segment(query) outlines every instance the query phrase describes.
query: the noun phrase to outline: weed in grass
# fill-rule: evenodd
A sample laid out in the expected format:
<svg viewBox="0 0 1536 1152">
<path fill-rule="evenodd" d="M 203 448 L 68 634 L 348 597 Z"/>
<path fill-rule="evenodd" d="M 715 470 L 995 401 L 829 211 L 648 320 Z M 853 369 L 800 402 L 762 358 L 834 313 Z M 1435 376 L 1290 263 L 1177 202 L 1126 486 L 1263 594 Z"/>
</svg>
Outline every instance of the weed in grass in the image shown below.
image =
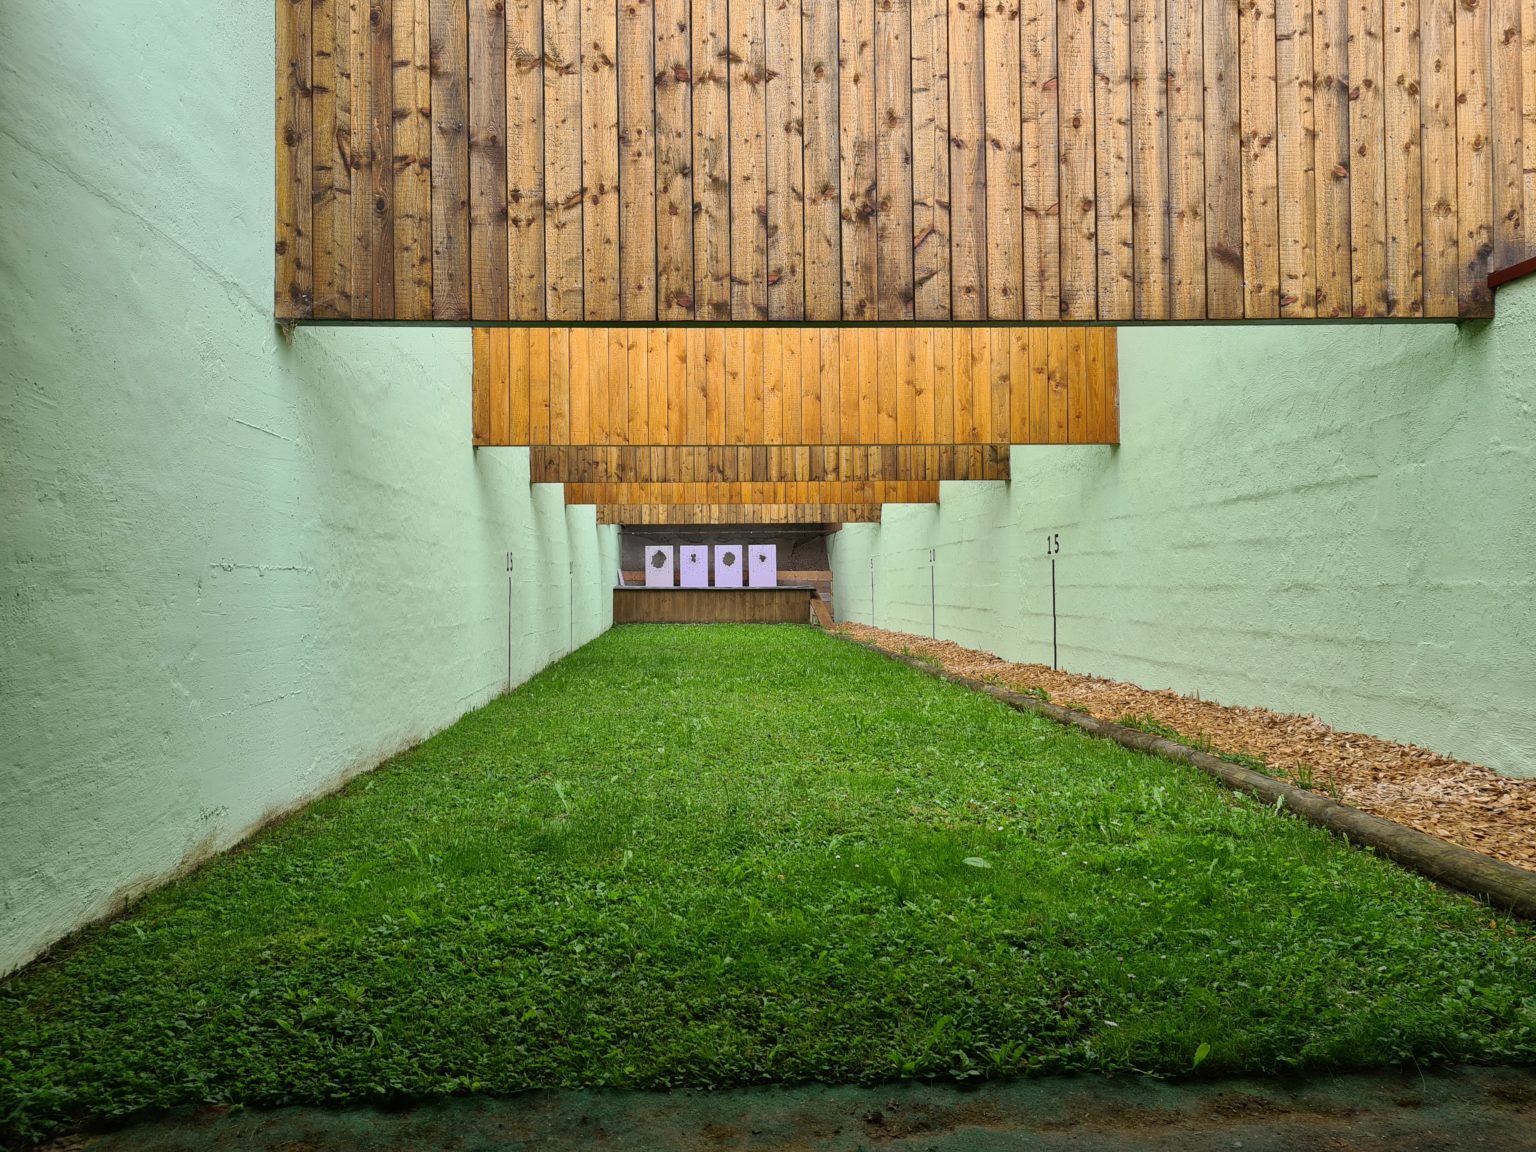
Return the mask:
<svg viewBox="0 0 1536 1152">
<path fill-rule="evenodd" d="M 943 682 L 806 627 L 630 627 L 616 630 L 385 766 L 0 984 L 0 1145 L 175 1104 L 338 1104 L 588 1084 L 648 1088 L 1140 1069 L 1171 1074 L 1536 1059 L 1536 941 L 1528 925 L 1491 925 L 1486 908 L 1216 784 L 1196 769 L 1144 756 Z"/>
<path fill-rule="evenodd" d="M 1218 753 L 1220 759 L 1261 774 L 1268 775 L 1274 775 L 1267 762 L 1258 756 L 1243 752 L 1233 753 Z"/>
<path fill-rule="evenodd" d="M 1021 689 L 1023 695 L 1033 696 L 1043 702 L 1049 703 L 1051 699 L 1050 693 L 1042 687 L 1038 686 Z"/>
</svg>

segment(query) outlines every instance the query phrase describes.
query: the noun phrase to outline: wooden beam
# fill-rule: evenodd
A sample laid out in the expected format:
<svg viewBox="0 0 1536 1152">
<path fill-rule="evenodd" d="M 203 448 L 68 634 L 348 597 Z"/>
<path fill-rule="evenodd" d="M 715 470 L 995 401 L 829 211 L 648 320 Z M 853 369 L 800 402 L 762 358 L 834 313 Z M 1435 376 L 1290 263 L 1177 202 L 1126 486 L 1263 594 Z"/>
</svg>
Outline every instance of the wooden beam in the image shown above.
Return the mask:
<svg viewBox="0 0 1536 1152">
<path fill-rule="evenodd" d="M 1101 385 L 1099 368 L 1073 356 L 1073 350 L 1101 346 L 1105 329 L 994 328 L 750 329 L 607 328 L 500 329 L 475 342 L 475 388 L 513 396 L 513 416 L 479 431 L 482 444 L 582 443 L 609 446 L 742 445 L 825 445 L 1067 443 L 1072 420 L 1085 421 L 1075 442 L 1115 442 L 1117 423 L 1091 435 L 1086 405 Z M 1037 374 L 1060 381 L 1060 426 L 1039 426 L 1026 419 Z M 522 419 L 515 398 L 531 394 L 532 419 Z M 1118 384 L 1111 369 L 1106 386 Z"/>
<path fill-rule="evenodd" d="M 733 505 L 805 503 L 832 504 L 936 503 L 939 498 L 939 482 L 935 481 L 873 480 L 861 482 L 826 481 L 803 484 L 788 482 L 736 483 L 712 481 L 679 484 L 665 481 L 644 481 L 597 484 L 565 484 L 566 504 L 647 504 L 656 503 Z"/>
<path fill-rule="evenodd" d="M 839 504 L 783 504 L 763 505 L 671 504 L 658 503 L 633 505 L 604 504 L 596 506 L 597 523 L 630 526 L 683 526 L 804 524 L 879 523 L 881 516 L 881 505 Z"/>
<path fill-rule="evenodd" d="M 1010 477 L 1007 445 L 986 445 L 979 458 L 973 458 L 969 446 L 908 445 L 898 451 L 894 469 L 887 458 L 889 446 L 851 446 L 825 454 L 821 445 L 613 447 L 564 444 L 530 448 L 530 481 L 536 483 L 606 484 L 654 481 L 747 484 L 830 482 L 863 483 L 881 479 L 930 482 L 972 480 L 1006 480 Z M 1113 405 L 1103 380 L 1085 394 L 1096 397 L 1100 424 Z M 1096 338 L 1098 356 L 1103 360 L 1101 337 Z"/>
</svg>

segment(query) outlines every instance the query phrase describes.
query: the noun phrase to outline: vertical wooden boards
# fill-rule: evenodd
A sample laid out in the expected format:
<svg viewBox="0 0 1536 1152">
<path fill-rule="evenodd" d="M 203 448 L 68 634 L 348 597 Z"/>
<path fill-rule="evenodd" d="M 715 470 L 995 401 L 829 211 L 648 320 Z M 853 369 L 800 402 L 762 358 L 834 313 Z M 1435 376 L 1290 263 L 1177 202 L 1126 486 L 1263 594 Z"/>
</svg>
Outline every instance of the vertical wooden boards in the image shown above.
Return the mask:
<svg viewBox="0 0 1536 1152">
<path fill-rule="evenodd" d="M 883 444 L 894 444 L 899 442 L 899 386 L 896 359 L 895 330 L 886 326 L 876 330 L 875 377 L 877 415 L 877 442 Z"/>
<path fill-rule="evenodd" d="M 821 320 L 841 316 L 841 184 L 839 170 L 839 119 L 838 5 L 834 3 L 801 3 L 803 133 L 804 301 L 807 315 Z"/>
<path fill-rule="evenodd" d="M 590 338 L 597 330 L 584 328 L 569 328 L 566 340 L 569 357 L 569 438 L 572 445 L 585 445 L 594 443 L 591 422 L 593 403 L 592 373 L 598 358 L 606 359 L 606 346 L 595 351 L 590 344 Z"/>
<path fill-rule="evenodd" d="M 546 313 L 545 249 L 544 112 L 544 53 L 543 0 L 506 0 L 506 95 L 507 151 L 508 303 L 509 317 L 540 320 Z"/>
<path fill-rule="evenodd" d="M 374 300 L 375 180 L 376 141 L 375 98 L 379 94 L 374 87 L 370 0 L 351 0 L 350 40 L 347 47 L 351 93 L 351 135 L 349 143 L 353 194 L 351 198 L 353 242 L 350 291 L 351 313 L 361 318 L 372 318 L 375 314 Z"/>
<path fill-rule="evenodd" d="M 990 362 L 990 425 L 986 439 L 988 443 L 1009 443 L 1012 436 L 1012 363 L 1013 349 L 1012 330 L 1002 327 L 988 329 Z"/>
<path fill-rule="evenodd" d="M 689 0 L 655 0 L 655 22 L 656 256 L 657 319 L 686 320 L 694 317 L 693 203 L 692 42 Z"/>
<path fill-rule="evenodd" d="M 500 383 L 497 377 L 498 351 L 495 345 L 502 336 L 500 331 L 489 329 L 474 329 L 472 336 L 472 443 L 476 446 L 493 444 L 491 412 L 492 391 Z"/>
<path fill-rule="evenodd" d="M 657 78 L 654 55 L 656 33 L 652 0 L 623 0 L 618 4 L 619 164 L 619 316 L 626 320 L 653 320 L 657 317 L 656 272 L 657 245 L 656 190 L 655 90 Z"/>
<path fill-rule="evenodd" d="M 1394 316 L 1420 316 L 1423 311 L 1423 242 L 1421 136 L 1420 21 L 1419 0 L 1384 0 L 1384 172 L 1386 217 L 1385 242 L 1385 312 Z"/>
<path fill-rule="evenodd" d="M 839 443 L 843 408 L 842 401 L 841 374 L 843 370 L 841 359 L 841 330 L 829 328 L 816 330 L 820 343 L 820 374 L 822 383 L 820 393 L 821 419 L 818 443 L 825 445 Z"/>
<path fill-rule="evenodd" d="M 784 330 L 779 328 L 761 329 L 762 343 L 761 368 L 761 414 L 760 434 L 752 438 L 753 444 L 785 444 L 783 419 L 784 411 Z"/>
<path fill-rule="evenodd" d="M 972 352 L 973 339 L 986 339 L 986 330 L 974 328 L 954 329 L 951 345 L 951 369 L 953 377 L 953 431 L 950 443 L 969 443 L 975 435 L 975 409 L 976 403 L 975 364 Z"/>
<path fill-rule="evenodd" d="M 1070 392 L 1067 398 L 1067 443 L 1087 443 L 1087 417 L 1088 405 L 1082 402 L 1088 389 L 1086 367 L 1086 344 L 1089 329 L 1069 328 L 1066 332 L 1067 357 L 1064 378 L 1070 384 Z"/>
<path fill-rule="evenodd" d="M 842 319 L 846 321 L 873 320 L 877 314 L 877 267 L 875 221 L 876 206 L 875 113 L 875 0 L 838 0 L 840 56 L 839 61 L 839 135 L 841 194 Z"/>
<path fill-rule="evenodd" d="M 1383 52 L 1383 0 L 1349 0 L 1350 145 L 1351 251 L 1353 314 L 1359 318 L 1386 315 L 1386 203 L 1384 149 Z"/>
<path fill-rule="evenodd" d="M 765 385 L 765 329 L 753 328 L 744 333 L 742 364 L 742 378 L 744 398 L 742 443 L 756 445 L 764 443 Z"/>
<path fill-rule="evenodd" d="M 663 352 L 666 375 L 666 394 L 667 443 L 673 445 L 687 444 L 688 374 L 688 330 L 674 327 L 659 330 L 659 338 L 664 346 Z"/>
<path fill-rule="evenodd" d="M 545 219 L 546 314 L 550 320 L 579 320 L 585 316 L 583 247 L 584 228 L 582 96 L 584 83 L 580 0 L 546 0 L 544 11 L 544 60 L 543 75 Z"/>
<path fill-rule="evenodd" d="M 996 478 L 1002 455 L 982 449 L 1014 443 L 1052 443 L 1051 403 L 1076 443 L 1108 443 L 1117 432 L 1109 399 L 1117 385 L 1112 328 L 1067 328 L 1065 341 L 1052 344 L 1047 330 L 1013 326 L 950 328 L 874 327 L 555 327 L 474 329 L 474 443 L 559 448 L 589 446 L 587 454 L 543 453 L 534 481 L 685 483 L 752 479 L 786 485 L 793 501 L 799 485 L 827 479 L 878 480 Z M 576 468 L 581 470 L 543 478 L 541 469 Z"/>
<path fill-rule="evenodd" d="M 587 340 L 588 373 L 590 394 L 588 406 L 589 442 L 593 444 L 609 444 L 622 437 L 622 431 L 615 429 L 611 421 L 612 357 L 609 331 L 605 329 L 589 328 L 577 330 L 585 333 Z"/>
<path fill-rule="evenodd" d="M 1351 250 L 1349 29 L 1349 4 L 1341 0 L 1313 0 L 1314 117 L 1314 182 L 1316 225 L 1316 312 L 1318 316 L 1346 317 L 1353 314 L 1353 286 Z"/>
<path fill-rule="evenodd" d="M 1239 7 L 1239 60 L 1240 64 L 1244 313 L 1248 318 L 1271 318 L 1279 315 L 1279 267 L 1278 172 L 1274 146 L 1276 134 L 1276 53 L 1274 0 L 1241 0 Z"/>
<path fill-rule="evenodd" d="M 784 329 L 781 353 L 782 375 L 782 390 L 781 443 L 789 445 L 801 445 L 806 443 L 804 428 L 804 398 L 805 392 L 802 330 L 795 328 Z"/>
<path fill-rule="evenodd" d="M 766 63 L 764 89 L 765 119 L 765 181 L 767 268 L 767 315 L 774 320 L 798 320 L 805 316 L 805 287 L 803 271 L 805 233 L 804 204 L 805 183 L 802 90 L 802 65 L 800 0 L 765 0 Z"/>
<path fill-rule="evenodd" d="M 1095 148 L 1099 318 L 1128 319 L 1134 317 L 1134 258 L 1132 232 L 1133 219 L 1129 0 L 1097 0 L 1093 7 L 1093 52 L 1095 83 Z"/>
<path fill-rule="evenodd" d="M 911 48 L 912 90 L 913 246 L 914 317 L 919 321 L 949 319 L 951 309 L 950 278 L 950 217 L 948 69 L 949 65 L 947 0 L 911 0 L 912 43 Z"/>
<path fill-rule="evenodd" d="M 668 360 L 667 328 L 648 328 L 644 330 L 643 347 L 646 363 L 648 413 L 640 442 L 652 445 L 672 444 L 671 417 L 674 406 L 672 402 L 672 381 Z"/>
<path fill-rule="evenodd" d="M 1492 266 L 1504 267 L 1536 254 L 1528 246 L 1528 224 L 1525 219 L 1525 150 L 1522 145 L 1523 89 L 1536 84 L 1536 68 L 1523 74 L 1522 0 L 1491 0 L 1491 58 L 1490 63 L 1492 212 Z"/>
<path fill-rule="evenodd" d="M 694 0 L 692 7 L 692 87 L 694 207 L 693 211 L 694 281 L 693 306 L 696 320 L 722 320 L 731 315 L 731 240 L 729 106 L 730 65 L 727 0 Z"/>
<path fill-rule="evenodd" d="M 1057 0 L 1058 70 L 1057 74 L 1059 171 L 1061 319 L 1094 319 L 1098 312 L 1097 223 L 1094 128 L 1093 12 L 1091 6 L 1073 0 Z"/>
<path fill-rule="evenodd" d="M 542 369 L 547 373 L 549 402 L 549 444 L 564 445 L 572 443 L 571 430 L 571 328 L 556 327 L 547 330 L 547 360 L 544 365 L 534 364 L 532 370 Z"/>
<path fill-rule="evenodd" d="M 394 281 L 392 317 L 405 320 L 431 319 L 432 258 L 430 166 L 431 132 L 430 16 L 428 0 L 392 0 L 393 138 Z M 317 142 L 327 138 L 317 130 Z"/>
<path fill-rule="evenodd" d="M 621 330 L 627 361 L 627 443 L 634 445 L 651 443 L 649 430 L 650 398 L 653 383 L 650 372 L 648 334 L 646 329 L 630 327 Z"/>
<path fill-rule="evenodd" d="M 635 387 L 630 371 L 630 329 L 608 329 L 608 422 L 610 442 L 614 444 L 630 444 L 630 415 Z"/>
<path fill-rule="evenodd" d="M 877 0 L 875 22 L 876 88 L 876 243 L 878 283 L 876 316 L 882 320 L 911 320 L 914 314 L 914 203 L 911 30 L 912 0 Z"/>
<path fill-rule="evenodd" d="M 1521 31 L 1522 51 L 1520 72 L 1523 78 L 1521 93 L 1521 125 L 1524 181 L 1523 210 L 1527 254 L 1536 251 L 1536 0 L 1521 0 Z"/>
<path fill-rule="evenodd" d="M 950 136 L 950 196 L 952 315 L 955 320 L 984 320 L 988 304 L 986 231 L 987 225 L 985 67 L 983 29 L 985 0 L 950 0 L 948 33 L 950 49 L 949 90 Z"/>
<path fill-rule="evenodd" d="M 287 319 L 507 322 L 1015 322 L 1482 315 L 1491 307 L 1486 271 L 1536 250 L 1529 221 L 1536 194 L 1536 0 L 817 0 L 278 0 L 275 308 Z"/>
<path fill-rule="evenodd" d="M 1169 163 L 1167 130 L 1168 72 L 1166 24 L 1163 0 L 1129 0 L 1131 28 L 1130 62 L 1131 82 L 1132 157 L 1131 162 L 1133 266 L 1136 317 L 1161 318 L 1169 314 L 1169 253 L 1170 204 L 1168 191 Z"/>
<path fill-rule="evenodd" d="M 430 0 L 430 52 L 432 131 L 431 166 L 432 250 L 432 316 L 438 320 L 463 320 L 471 317 L 470 268 L 470 205 L 467 7 L 463 0 Z"/>
<path fill-rule="evenodd" d="M 275 314 L 278 319 L 308 318 L 314 311 L 313 241 L 314 209 L 314 135 L 312 18 L 310 0 L 278 0 L 276 7 L 276 99 L 275 132 L 276 164 Z"/>
<path fill-rule="evenodd" d="M 581 109 L 582 143 L 584 318 L 592 322 L 620 318 L 619 247 L 619 109 L 617 64 L 617 6 L 605 0 L 581 0 Z"/>
<path fill-rule="evenodd" d="M 726 444 L 731 442 L 727 434 L 726 416 L 730 382 L 728 374 L 726 334 L 717 328 L 705 332 L 703 341 L 704 375 L 695 382 L 694 389 L 702 401 L 704 438 L 692 441 L 693 431 L 697 426 L 693 418 L 694 408 L 690 405 L 690 440 L 695 443 Z M 711 385 L 711 381 L 723 380 L 725 386 Z"/>
<path fill-rule="evenodd" d="M 1118 329 L 1107 329 L 1102 333 L 1104 341 L 1105 396 L 1104 438 L 1107 443 L 1117 445 L 1121 444 L 1120 431 L 1119 388 L 1118 373 Z"/>
<path fill-rule="evenodd" d="M 879 368 L 877 357 L 877 332 L 870 328 L 862 328 L 853 334 L 857 346 L 858 364 L 859 428 L 858 444 L 875 444 L 879 442 L 879 427 L 878 388 Z M 849 348 L 845 343 L 845 354 L 850 354 Z"/>
<path fill-rule="evenodd" d="M 746 443 L 746 412 L 747 402 L 745 376 L 745 351 L 747 331 L 734 327 L 724 332 L 724 427 L 723 444 L 740 445 Z"/>
<path fill-rule="evenodd" d="M 1078 390 L 1074 398 L 1075 405 L 1082 410 L 1083 443 L 1102 443 L 1105 411 L 1104 381 L 1103 336 L 1105 329 L 1093 328 L 1084 331 L 1084 353 L 1083 388 Z"/>
<path fill-rule="evenodd" d="M 491 403 L 490 425 L 493 438 L 490 443 L 531 444 L 529 393 L 532 367 L 528 355 L 529 330 L 525 329 L 495 329 L 489 331 L 494 394 Z M 479 366 L 480 345 L 477 341 L 475 348 L 477 371 Z M 538 366 L 538 372 L 545 372 L 544 366 Z M 500 439 L 505 434 L 510 440 Z"/>
<path fill-rule="evenodd" d="M 1017 320 L 1023 317 L 1024 288 L 1023 275 L 1022 198 L 1020 11 L 1019 0 L 987 0 L 982 24 L 985 79 L 984 118 L 984 149 L 986 180 L 987 316 L 994 320 Z"/>
<path fill-rule="evenodd" d="M 1068 338 L 1069 330 L 1064 328 L 1053 328 L 1048 332 L 1046 361 L 1047 409 L 1046 443 L 1054 444 L 1069 444 Z"/>
<path fill-rule="evenodd" d="M 802 406 L 801 418 L 802 442 L 808 444 L 822 444 L 822 397 L 825 366 L 823 361 L 822 330 L 817 328 L 803 328 L 801 332 L 801 383 Z"/>
<path fill-rule="evenodd" d="M 1169 244 L 1170 316 L 1179 319 L 1203 318 L 1206 314 L 1206 289 L 1204 72 L 1202 0 L 1167 0 L 1165 12 L 1168 49 L 1167 111 L 1169 160 Z"/>
<path fill-rule="evenodd" d="M 1492 164 L 1488 142 L 1491 125 L 1489 74 L 1491 43 L 1491 17 L 1488 0 L 1480 0 L 1470 5 L 1464 0 L 1458 6 L 1456 23 L 1458 220 L 1460 272 L 1457 304 L 1462 315 L 1486 315 L 1492 303 L 1486 280 L 1492 253 Z"/>
<path fill-rule="evenodd" d="M 1204 0 L 1204 40 L 1206 217 L 1205 221 L 1207 313 L 1212 318 L 1240 319 L 1244 313 L 1244 276 L 1242 182 L 1243 158 L 1241 118 L 1239 42 L 1239 0 Z"/>
<path fill-rule="evenodd" d="M 935 441 L 940 444 L 954 443 L 956 435 L 955 406 L 955 379 L 954 374 L 956 337 L 964 330 L 954 329 L 941 329 L 934 332 L 932 344 L 933 377 L 934 383 Z"/>
<path fill-rule="evenodd" d="M 1279 315 L 1289 317 L 1314 316 L 1316 311 L 1316 266 L 1313 246 L 1316 229 L 1314 147 L 1312 20 L 1312 0 L 1275 0 L 1276 81 L 1276 153 L 1279 198 Z"/>
<path fill-rule="evenodd" d="M 526 329 L 502 329 L 497 332 L 502 354 L 506 359 L 509 374 L 507 392 L 510 413 L 509 418 L 513 444 L 532 443 L 531 426 L 531 378 L 534 370 L 545 371 L 544 366 L 532 364 L 529 355 L 531 331 Z"/>
<path fill-rule="evenodd" d="M 970 371 L 972 392 L 969 431 L 965 439 L 967 444 L 980 444 L 991 440 L 991 346 L 989 329 L 977 328 L 970 332 L 971 367 Z"/>
<path fill-rule="evenodd" d="M 350 67 L 347 50 L 350 39 L 350 0 L 317 0 L 312 9 L 312 179 L 311 183 L 314 272 L 313 316 L 320 318 L 347 317 L 350 313 L 350 263 L 352 244 L 350 141 Z M 283 191 L 279 191 L 279 214 L 281 220 Z M 430 238 L 425 258 L 430 270 Z M 277 13 L 281 19 L 287 10 L 280 6 Z M 279 156 L 279 182 L 282 178 L 282 160 Z M 282 68 L 283 55 L 280 50 L 277 61 Z M 281 276 L 277 291 L 283 292 Z"/>
<path fill-rule="evenodd" d="M 1049 418 L 1051 385 L 1049 369 L 1050 336 L 1052 330 L 1038 329 L 1030 334 L 1029 345 L 1028 424 L 1029 431 L 1027 442 L 1035 444 L 1050 443 L 1050 425 Z"/>
<path fill-rule="evenodd" d="M 1456 207 L 1458 196 L 1456 162 L 1457 140 L 1456 79 L 1456 0 L 1419 0 L 1420 28 L 1420 88 L 1424 267 L 1423 296 L 1427 315 L 1455 314 L 1459 283 L 1458 233 Z"/>
<path fill-rule="evenodd" d="M 1061 313 L 1059 273 L 1060 261 L 1058 182 L 1056 0 L 1023 0 L 1021 8 L 1021 74 L 1022 238 L 1025 294 L 1024 315 L 1029 320 L 1058 320 Z"/>
<path fill-rule="evenodd" d="M 860 385 L 858 351 L 859 335 L 858 330 L 849 328 L 834 329 L 839 353 L 839 373 L 840 419 L 839 430 L 832 442 L 843 445 L 860 443 Z"/>
<path fill-rule="evenodd" d="M 767 315 L 766 92 L 766 47 L 764 41 L 764 0 L 729 0 L 730 193 L 731 243 L 731 315 L 736 320 L 764 319 Z"/>
<path fill-rule="evenodd" d="M 507 95 L 506 20 L 503 0 L 468 0 L 469 26 L 468 92 L 469 96 L 470 220 L 470 277 L 471 315 L 496 319 L 508 317 L 508 240 Z"/>
<path fill-rule="evenodd" d="M 546 328 L 523 330 L 511 330 L 511 357 L 514 367 L 512 391 L 515 397 L 522 373 L 526 372 L 529 413 L 529 434 L 531 444 L 551 444 L 551 381 L 549 367 L 551 330 Z M 526 367 L 520 370 L 517 366 L 520 358 L 526 358 Z M 526 354 L 521 350 L 526 343 Z"/>
</svg>

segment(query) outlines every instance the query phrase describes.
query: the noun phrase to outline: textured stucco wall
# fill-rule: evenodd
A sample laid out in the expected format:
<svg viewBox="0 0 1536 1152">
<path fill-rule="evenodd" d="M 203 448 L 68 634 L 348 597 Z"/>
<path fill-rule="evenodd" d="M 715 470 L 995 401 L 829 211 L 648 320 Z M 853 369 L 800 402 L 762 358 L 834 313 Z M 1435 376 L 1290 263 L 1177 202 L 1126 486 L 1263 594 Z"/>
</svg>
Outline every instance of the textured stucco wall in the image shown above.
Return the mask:
<svg viewBox="0 0 1536 1152">
<path fill-rule="evenodd" d="M 1313 713 L 1338 726 L 1420 744 L 1516 775 L 1536 774 L 1536 282 L 1530 278 L 1499 290 L 1496 320 L 1479 325 L 1330 325 L 1122 329 L 1122 447 L 1014 448 L 1011 483 L 944 484 L 938 509 L 886 507 L 883 525 L 846 526 L 831 542 L 839 617 L 870 622 L 870 559 L 875 561 L 874 623 L 927 635 L 931 627 L 928 549 L 935 548 L 938 635 L 1018 660 L 1049 662 L 1051 629 L 1047 533 L 1059 533 L 1058 616 L 1062 667 L 1226 701 Z"/>
<path fill-rule="evenodd" d="M 558 487 L 529 488 L 526 451 L 470 449 L 469 332 L 304 328 L 287 347 L 272 325 L 272 5 L 180 0 L 59 0 L 6 6 L 0 88 L 0 645 L 0 973 L 188 857 L 228 845 L 256 821 L 425 736 L 506 688 L 509 632 L 505 552 L 516 552 L 511 678 L 518 681 L 609 625 L 617 530 L 596 527 L 592 509 L 566 510 Z"/>
</svg>

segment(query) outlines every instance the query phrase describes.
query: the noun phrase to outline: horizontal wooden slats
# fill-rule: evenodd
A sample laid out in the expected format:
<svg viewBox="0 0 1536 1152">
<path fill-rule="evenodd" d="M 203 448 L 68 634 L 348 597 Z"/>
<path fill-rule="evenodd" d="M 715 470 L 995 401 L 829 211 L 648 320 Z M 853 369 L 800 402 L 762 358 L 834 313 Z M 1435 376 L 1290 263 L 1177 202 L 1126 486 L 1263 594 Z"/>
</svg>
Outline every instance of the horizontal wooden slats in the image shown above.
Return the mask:
<svg viewBox="0 0 1536 1152">
<path fill-rule="evenodd" d="M 752 330 L 633 328 L 608 329 L 481 329 L 474 342 L 474 389 L 487 411 L 508 411 L 509 418 L 478 429 L 476 443 L 487 445 L 587 445 L 613 447 L 751 445 L 963 445 L 1118 443 L 1118 385 L 1114 328 L 756 329 Z M 542 419 L 545 409 L 555 413 L 600 413 L 599 419 Z"/>
<path fill-rule="evenodd" d="M 631 526 L 678 526 L 879 523 L 881 518 L 881 505 L 689 505 L 647 504 L 643 505 L 597 505 L 597 523 Z"/>
<path fill-rule="evenodd" d="M 713 482 L 693 483 L 667 483 L 565 484 L 566 504 L 638 504 L 657 503 L 739 505 L 762 504 L 851 504 L 936 503 L 940 497 L 938 481 L 914 481 L 893 479 L 858 482 L 836 481 L 822 482 L 742 483 Z"/>
<path fill-rule="evenodd" d="M 1009 479 L 1009 450 L 1007 445 L 755 446 L 621 447 L 585 446 L 534 447 L 530 451 L 530 480 L 534 483 L 699 483 L 860 482 L 883 479 L 937 481 Z"/>
<path fill-rule="evenodd" d="M 1481 316 L 1492 310 L 1486 272 L 1536 254 L 1530 221 L 1536 214 L 1536 5 L 1530 0 L 989 0 L 514 0 L 277 0 L 276 313 L 280 319 L 557 322 L 682 321 L 942 322 Z"/>
</svg>

